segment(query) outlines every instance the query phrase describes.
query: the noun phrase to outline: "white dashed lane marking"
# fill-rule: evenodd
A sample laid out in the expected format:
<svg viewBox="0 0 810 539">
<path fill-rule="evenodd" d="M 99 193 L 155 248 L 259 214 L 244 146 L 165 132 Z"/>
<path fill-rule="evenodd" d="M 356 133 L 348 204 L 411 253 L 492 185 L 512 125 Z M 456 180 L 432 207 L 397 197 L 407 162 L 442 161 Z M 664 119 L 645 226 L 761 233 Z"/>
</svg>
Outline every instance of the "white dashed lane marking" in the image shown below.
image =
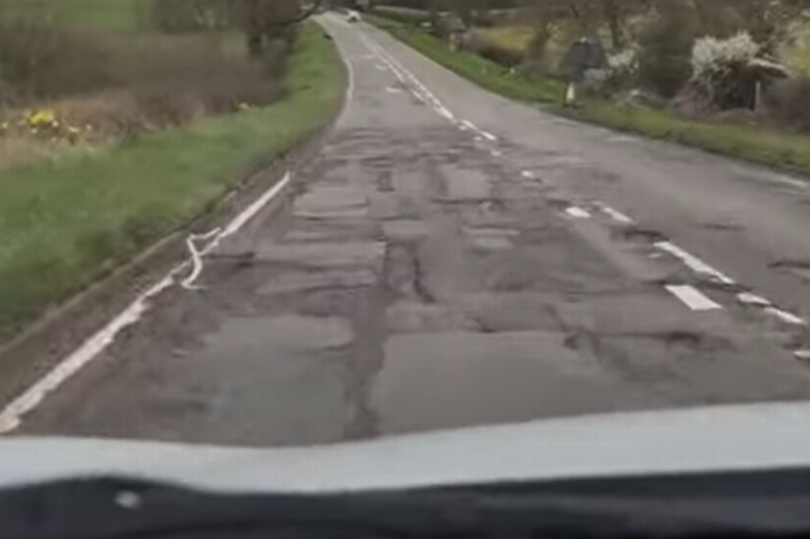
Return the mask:
<svg viewBox="0 0 810 539">
<path fill-rule="evenodd" d="M 614 220 L 623 224 L 632 224 L 635 222 L 630 217 L 619 211 L 609 206 L 600 203 L 599 206 L 602 211 Z"/>
<path fill-rule="evenodd" d="M 586 219 L 591 217 L 590 213 L 584 209 L 576 206 L 573 206 L 566 209 L 566 213 L 570 216 L 576 218 Z"/>
<path fill-rule="evenodd" d="M 697 273 L 707 276 L 720 283 L 730 285 L 735 284 L 733 280 L 724 274 L 710 266 L 695 256 L 682 249 L 671 242 L 666 241 L 654 244 L 657 248 L 666 252 L 681 260 L 684 264 Z"/>
<path fill-rule="evenodd" d="M 763 310 L 769 314 L 788 324 L 793 325 L 806 325 L 806 321 L 794 314 L 780 309 L 775 307 L 768 307 Z"/>
<path fill-rule="evenodd" d="M 722 306 L 712 300 L 692 286 L 688 285 L 667 285 L 666 289 L 693 311 L 705 311 L 722 309 Z"/>
<path fill-rule="evenodd" d="M 422 102 L 431 104 L 437 113 L 454 122 L 463 131 L 471 131 L 475 133 L 475 141 L 480 142 L 484 139 L 493 142 L 499 140 L 495 135 L 481 129 L 469 120 L 457 119 L 427 87 L 382 47 L 363 37 L 361 38 L 374 55 L 365 58 L 376 58 L 382 61 L 402 83 L 411 82 L 411 93 Z M 722 284 L 732 285 L 736 283 L 728 276 L 671 242 L 666 241 L 656 243 L 655 247 L 681 260 L 684 264 L 695 272 Z M 666 289 L 691 309 L 697 311 L 715 310 L 724 308 L 691 285 L 668 285 Z M 762 307 L 765 312 L 789 324 L 807 324 L 803 319 L 791 313 L 777 308 L 768 300 L 750 293 L 740 293 L 736 298 L 742 303 Z M 627 225 L 636 223 L 631 217 L 603 203 L 596 203 L 597 207 L 605 214 L 616 222 Z M 567 215 L 579 219 L 591 219 L 591 214 L 581 207 L 573 206 L 565 210 Z M 612 138 L 617 142 L 632 142 L 635 138 L 618 136 Z M 534 172 L 523 170 L 521 176 L 528 179 L 536 179 Z M 496 158 L 504 154 L 496 149 L 491 149 L 489 153 Z M 389 88 L 390 92 L 395 93 L 393 89 Z"/>
</svg>

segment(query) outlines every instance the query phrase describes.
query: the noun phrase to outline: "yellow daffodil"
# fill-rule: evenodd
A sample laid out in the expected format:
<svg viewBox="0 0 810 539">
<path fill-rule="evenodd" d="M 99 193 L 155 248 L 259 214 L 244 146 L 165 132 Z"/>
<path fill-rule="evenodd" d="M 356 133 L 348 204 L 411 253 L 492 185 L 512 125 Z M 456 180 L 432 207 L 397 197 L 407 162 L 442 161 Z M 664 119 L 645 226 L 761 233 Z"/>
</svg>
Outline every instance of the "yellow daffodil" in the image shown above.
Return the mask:
<svg viewBox="0 0 810 539">
<path fill-rule="evenodd" d="M 35 111 L 28 116 L 28 124 L 34 127 L 39 127 L 58 126 L 57 117 L 56 112 L 52 109 L 40 109 Z"/>
</svg>

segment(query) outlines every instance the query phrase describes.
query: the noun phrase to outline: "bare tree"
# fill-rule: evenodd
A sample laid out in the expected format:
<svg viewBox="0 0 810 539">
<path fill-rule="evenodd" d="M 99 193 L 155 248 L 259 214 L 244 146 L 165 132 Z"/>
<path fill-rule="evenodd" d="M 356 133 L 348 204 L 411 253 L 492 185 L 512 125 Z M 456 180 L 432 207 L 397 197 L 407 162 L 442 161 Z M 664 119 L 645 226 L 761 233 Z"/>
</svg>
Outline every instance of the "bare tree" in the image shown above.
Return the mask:
<svg viewBox="0 0 810 539">
<path fill-rule="evenodd" d="M 268 43 L 288 35 L 293 27 L 317 12 L 325 4 L 325 0 L 313 0 L 307 5 L 298 0 L 241 0 L 242 18 L 245 28 L 248 51 L 253 56 L 261 56 Z"/>
</svg>

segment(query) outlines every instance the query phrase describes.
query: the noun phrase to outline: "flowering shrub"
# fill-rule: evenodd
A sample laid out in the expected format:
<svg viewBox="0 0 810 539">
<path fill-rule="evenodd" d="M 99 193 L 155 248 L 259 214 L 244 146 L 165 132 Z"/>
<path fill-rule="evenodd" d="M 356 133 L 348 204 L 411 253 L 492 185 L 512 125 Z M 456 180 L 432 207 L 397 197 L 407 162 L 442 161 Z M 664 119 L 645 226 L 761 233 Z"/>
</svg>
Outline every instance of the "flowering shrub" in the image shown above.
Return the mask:
<svg viewBox="0 0 810 539">
<path fill-rule="evenodd" d="M 66 140 L 71 143 L 79 143 L 83 138 L 83 132 L 89 132 L 93 130 L 92 126 L 88 124 L 82 129 L 60 120 L 56 110 L 48 108 L 44 108 L 26 112 L 15 120 L 13 117 L 5 119 L 0 123 L 0 136 L 27 137 L 56 141 L 61 140 Z"/>
<path fill-rule="evenodd" d="M 609 57 L 608 60 L 612 70 L 617 73 L 626 74 L 630 75 L 636 73 L 639 67 L 639 56 L 637 48 L 628 48 Z"/>
<path fill-rule="evenodd" d="M 637 85 L 639 69 L 639 50 L 634 46 L 607 57 L 610 68 L 607 72 L 608 76 L 604 83 L 605 89 L 608 93 L 612 93 L 624 91 Z"/>
<path fill-rule="evenodd" d="M 715 84 L 735 71 L 748 65 L 759 53 L 760 47 L 747 32 L 741 32 L 725 40 L 707 36 L 696 40 L 693 50 L 691 62 L 693 71 L 692 79 L 706 88 L 711 89 Z"/>
<path fill-rule="evenodd" d="M 56 113 L 53 109 L 40 109 L 29 113 L 27 119 L 29 126 L 33 129 L 42 129 L 55 127 L 59 126 Z"/>
</svg>

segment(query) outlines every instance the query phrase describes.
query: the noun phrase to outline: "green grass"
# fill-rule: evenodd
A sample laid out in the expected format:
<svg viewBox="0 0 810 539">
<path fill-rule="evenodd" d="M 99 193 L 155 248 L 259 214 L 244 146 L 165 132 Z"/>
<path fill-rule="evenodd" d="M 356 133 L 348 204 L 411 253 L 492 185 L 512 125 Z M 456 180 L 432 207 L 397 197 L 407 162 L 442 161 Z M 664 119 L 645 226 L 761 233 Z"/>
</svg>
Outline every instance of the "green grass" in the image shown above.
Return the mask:
<svg viewBox="0 0 810 539">
<path fill-rule="evenodd" d="M 282 154 L 308 137 L 338 110 L 343 90 L 343 70 L 338 53 L 319 27 L 307 26 L 298 39 L 289 65 L 287 98 L 268 107 L 200 121 L 188 127 L 143 136 L 96 155 L 68 156 L 49 163 L 38 163 L 7 171 L 0 178 L 0 335 L 5 338 L 56 303 L 61 302 L 126 261 L 152 243 L 207 211 L 239 181 L 251 164 Z"/>
<path fill-rule="evenodd" d="M 622 107 L 611 103 L 594 101 L 585 103 L 582 108 L 574 111 L 557 111 L 571 117 L 620 130 L 700 148 L 708 151 L 774 167 L 805 173 L 810 172 L 810 137 L 738 125 L 706 123 L 678 117 L 664 111 L 642 107 Z"/>
<path fill-rule="evenodd" d="M 74 27 L 118 31 L 129 31 L 137 29 L 143 21 L 152 0 L 0 0 L 0 4 L 14 12 L 20 12 L 28 10 L 34 12 L 43 12 L 56 17 L 58 21 Z"/>
<path fill-rule="evenodd" d="M 413 24 L 417 25 L 430 20 L 429 13 L 424 10 L 413 9 L 391 6 L 376 6 L 373 11 L 380 16 L 392 20 L 407 24 Z"/>
<path fill-rule="evenodd" d="M 142 20 L 142 16 L 151 0 L 47 0 L 62 21 L 73 26 L 113 30 L 132 30 L 138 27 Z"/>
<path fill-rule="evenodd" d="M 549 105 L 545 110 L 595 124 L 700 148 L 708 151 L 775 167 L 810 173 L 810 137 L 770 131 L 766 129 L 738 125 L 707 123 L 681 118 L 664 111 L 642 107 L 628 107 L 600 101 L 590 101 L 575 109 L 565 109 L 561 105 L 565 85 L 558 81 L 509 76 L 505 69 L 475 54 L 453 51 L 442 41 L 417 28 L 374 17 L 365 17 L 371 22 L 440 64 L 486 89 L 510 98 Z"/>
<path fill-rule="evenodd" d="M 469 79 L 482 87 L 510 98 L 527 101 L 554 103 L 561 101 L 564 94 L 564 84 L 559 81 L 551 79 L 533 79 L 511 74 L 508 69 L 473 53 L 452 51 L 445 42 L 417 28 L 384 19 L 384 18 L 366 15 L 364 19 L 388 31 L 397 38 L 449 69 Z"/>
</svg>

